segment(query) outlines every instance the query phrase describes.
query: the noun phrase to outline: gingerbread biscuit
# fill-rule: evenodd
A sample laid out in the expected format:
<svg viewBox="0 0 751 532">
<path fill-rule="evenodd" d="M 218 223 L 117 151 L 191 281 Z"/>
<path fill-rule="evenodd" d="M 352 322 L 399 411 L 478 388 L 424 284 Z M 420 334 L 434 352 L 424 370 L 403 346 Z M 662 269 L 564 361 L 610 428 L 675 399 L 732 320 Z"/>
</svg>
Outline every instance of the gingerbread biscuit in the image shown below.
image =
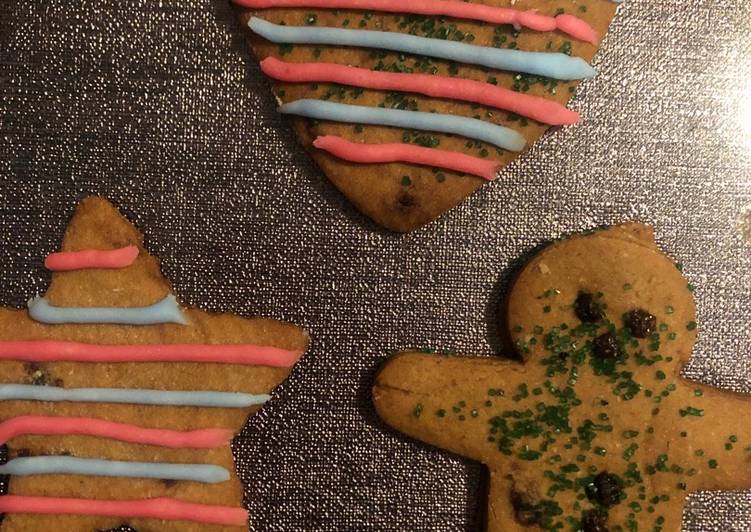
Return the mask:
<svg viewBox="0 0 751 532">
<path fill-rule="evenodd" d="M 621 531 L 636 530 L 679 531 L 686 494 L 699 490 L 730 490 L 751 487 L 751 426 L 738 421 L 751 411 L 751 398 L 687 380 L 679 372 L 689 358 L 696 338 L 695 308 L 691 288 L 674 262 L 657 248 L 649 227 L 630 225 L 579 235 L 554 243 L 532 258 L 515 280 L 508 297 L 504 325 L 522 362 L 488 358 L 450 357 L 411 352 L 399 354 L 387 362 L 378 375 L 372 393 L 380 418 L 404 434 L 485 464 L 491 473 L 486 530 L 493 532 L 536 529 L 547 530 Z"/>
<path fill-rule="evenodd" d="M 463 42 L 482 46 L 538 52 L 561 52 L 591 62 L 599 45 L 575 39 L 561 31 L 542 31 L 443 17 L 345 9 L 330 10 L 307 8 L 246 9 L 238 7 L 238 15 L 252 51 L 259 60 L 271 57 L 290 63 L 332 63 L 379 71 L 438 75 L 487 83 L 487 91 L 499 87 L 510 89 L 520 94 L 536 96 L 564 105 L 568 102 L 579 82 L 559 80 L 424 57 L 369 49 L 328 46 L 274 44 L 247 30 L 251 16 L 287 26 L 326 27 L 397 32 Z M 411 143 L 497 162 L 500 169 L 512 162 L 519 154 L 486 143 L 448 134 L 412 131 L 405 128 L 350 124 L 294 118 L 293 127 L 300 141 L 329 179 L 357 208 L 381 226 L 399 232 L 411 231 L 433 220 L 462 201 L 485 183 L 482 179 L 453 171 L 402 163 L 360 164 L 343 160 L 313 146 L 316 137 L 334 135 L 360 144 Z M 408 92 L 389 92 L 325 83 L 299 83 L 273 82 L 273 93 L 282 104 L 304 99 L 315 99 L 338 103 L 432 112 L 480 119 L 490 123 L 506 126 L 523 135 L 528 147 L 548 129 L 548 125 L 494 107 L 456 100 L 430 97 Z M 610 0 L 585 0 L 565 4 L 556 0 L 532 1 L 489 0 L 485 4 L 553 16 L 562 14 L 580 17 L 602 38 L 617 8 Z M 237 4 L 254 5 L 258 0 L 238 0 Z M 259 0 L 261 4 L 273 4 L 273 1 Z"/>
<path fill-rule="evenodd" d="M 186 324 L 167 323 L 150 325 L 101 324 L 44 324 L 33 319 L 26 310 L 0 309 L 0 396 L 6 391 L 4 384 L 38 385 L 36 389 L 114 388 L 132 390 L 237 392 L 262 398 L 288 375 L 292 363 L 305 351 L 309 338 L 303 330 L 291 324 L 264 318 L 251 318 L 178 308 Z M 8 441 L 10 459 L 21 457 L 59 456 L 147 463 L 204 464 L 222 467 L 229 472 L 229 480 L 213 484 L 196 481 L 152 478 L 112 478 L 64 474 L 11 476 L 8 493 L 13 496 L 113 500 L 168 498 L 182 502 L 242 508 L 243 490 L 235 471 L 229 440 L 260 406 L 233 407 L 161 406 L 99 402 L 52 402 L 25 400 L 0 400 L 0 433 L 5 434 L 6 423 L 21 416 L 90 418 L 147 429 L 166 429 L 179 432 L 220 428 L 230 434 L 223 443 L 201 448 L 179 445 L 173 448 L 74 433 L 72 424 L 62 435 L 22 433 Z M 171 286 L 161 273 L 158 260 L 144 249 L 142 235 L 105 200 L 93 197 L 81 202 L 66 231 L 62 247 L 64 252 L 137 248 L 138 254 L 131 266 L 114 269 L 91 268 L 54 273 L 45 301 L 54 309 L 102 307 L 121 309 L 145 307 L 170 296 Z M 289 354 L 288 362 L 249 363 L 182 360 L 187 350 L 177 349 L 176 361 L 111 361 L 33 360 L 30 353 L 43 350 L 41 340 L 81 343 L 100 356 L 104 346 L 160 346 L 205 344 L 205 353 L 213 354 L 211 347 L 233 347 L 271 346 L 272 351 Z M 60 530 L 89 532 L 126 524 L 142 531 L 218 531 L 247 529 L 247 523 L 208 523 L 133 517 L 8 513 L 0 526 L 3 532 Z M 34 348 L 20 353 L 27 360 L 18 360 L 10 353 L 15 341 L 25 341 Z M 0 508 L 9 500 L 0 496 Z M 215 517 L 218 513 L 208 507 L 207 512 Z M 144 355 L 137 350 L 127 357 Z"/>
</svg>

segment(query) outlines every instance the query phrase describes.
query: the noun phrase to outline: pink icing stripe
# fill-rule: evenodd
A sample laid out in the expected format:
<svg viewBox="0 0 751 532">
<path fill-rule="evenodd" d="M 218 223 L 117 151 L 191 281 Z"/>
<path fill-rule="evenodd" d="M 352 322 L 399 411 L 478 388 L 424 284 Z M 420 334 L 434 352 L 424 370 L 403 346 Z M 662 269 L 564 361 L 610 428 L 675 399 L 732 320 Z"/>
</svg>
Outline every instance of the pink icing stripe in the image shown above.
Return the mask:
<svg viewBox="0 0 751 532">
<path fill-rule="evenodd" d="M 100 437 L 131 443 L 152 445 L 170 448 L 212 448 L 224 446 L 230 441 L 233 435 L 232 431 L 225 429 L 206 429 L 190 431 L 180 431 L 144 428 L 138 426 L 107 421 L 93 418 L 77 417 L 28 416 L 20 416 L 5 420 L 0 425 L 0 444 L 4 444 L 12 438 L 23 435 L 80 435 Z"/>
<path fill-rule="evenodd" d="M 437 150 L 403 143 L 383 144 L 365 144 L 355 143 L 336 136 L 320 136 L 313 143 L 315 147 L 326 151 L 344 160 L 360 163 L 374 163 L 403 162 L 448 169 L 481 177 L 492 181 L 501 165 L 497 162 L 470 156 L 462 153 Z"/>
<path fill-rule="evenodd" d="M 101 345 L 49 340 L 39 341 L 0 341 L 0 359 L 38 362 L 61 361 L 88 362 L 188 362 L 257 365 L 276 367 L 292 367 L 301 356 L 303 352 L 286 350 L 274 347 L 245 344 L 145 344 L 123 345 Z"/>
<path fill-rule="evenodd" d="M 130 266 L 135 260 L 139 254 L 139 250 L 137 246 L 132 245 L 127 247 L 111 250 L 87 250 L 68 252 L 60 252 L 49 254 L 45 260 L 45 266 L 48 270 L 55 271 L 65 271 L 96 268 L 109 269 L 120 269 Z"/>
<path fill-rule="evenodd" d="M 7 495 L 0 497 L 0 513 L 56 514 L 158 519 L 167 520 L 184 521 L 233 526 L 246 526 L 248 517 L 247 511 L 242 508 L 191 503 L 169 498 L 159 498 L 135 500 L 101 500 Z"/>
<path fill-rule="evenodd" d="M 510 111 L 519 115 L 532 118 L 542 123 L 557 125 L 573 124 L 579 122 L 579 115 L 556 102 L 533 96 L 523 94 L 487 83 L 459 78 L 422 74 L 414 74 L 383 72 L 331 63 L 288 63 L 269 56 L 260 63 L 264 73 L 274 79 L 287 82 L 328 82 L 378 90 L 393 90 L 420 93 L 428 96 L 473 102 Z"/>
<path fill-rule="evenodd" d="M 504 8 L 460 1 L 434 0 L 232 0 L 237 4 L 248 9 L 285 8 L 351 9 L 427 15 L 441 15 L 455 18 L 482 21 L 494 24 L 510 24 L 516 27 L 525 27 L 538 31 L 553 31 L 558 29 L 577 39 L 595 44 L 599 36 L 588 23 L 569 14 L 561 25 L 560 16 L 554 17 L 541 15 L 532 10 L 526 11 L 510 8 Z"/>
<path fill-rule="evenodd" d="M 557 29 L 564 33 L 568 34 L 580 40 L 596 44 L 598 41 L 599 37 L 596 31 L 588 24 L 578 17 L 568 14 L 562 14 L 557 16 L 556 17 Z"/>
</svg>

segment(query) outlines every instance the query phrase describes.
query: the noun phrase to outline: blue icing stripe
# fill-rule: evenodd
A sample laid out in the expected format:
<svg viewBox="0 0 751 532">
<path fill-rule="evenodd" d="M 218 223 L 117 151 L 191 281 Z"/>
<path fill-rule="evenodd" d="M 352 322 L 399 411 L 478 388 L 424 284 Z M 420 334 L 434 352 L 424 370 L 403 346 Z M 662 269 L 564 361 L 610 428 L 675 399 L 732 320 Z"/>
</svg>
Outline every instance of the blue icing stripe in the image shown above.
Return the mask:
<svg viewBox="0 0 751 532">
<path fill-rule="evenodd" d="M 85 388 L 69 389 L 56 387 L 16 384 L 0 384 L 0 400 L 29 400 L 58 402 L 62 401 L 81 402 L 121 403 L 151 405 L 238 408 L 260 405 L 271 399 L 269 395 L 256 395 L 234 392 L 194 391 L 170 391 L 143 389 L 100 388 Z"/>
<path fill-rule="evenodd" d="M 186 325 L 188 324 L 173 295 L 169 295 L 159 302 L 147 307 L 107 307 L 103 308 L 91 307 L 55 307 L 50 305 L 46 298 L 37 297 L 28 302 L 28 309 L 30 317 L 36 321 L 48 324 L 112 324 L 145 325 L 172 323 Z"/>
<path fill-rule="evenodd" d="M 217 483 L 229 480 L 230 476 L 228 471 L 224 468 L 216 465 L 196 464 L 183 464 L 113 461 L 97 459 L 86 459 L 67 456 L 39 456 L 15 458 L 0 467 L 0 474 L 21 476 L 32 475 L 46 475 L 57 474 L 136 478 L 149 478 L 193 481 L 205 483 Z"/>
<path fill-rule="evenodd" d="M 311 99 L 302 99 L 283 105 L 279 109 L 281 113 L 298 115 L 316 119 L 352 123 L 381 125 L 454 134 L 483 141 L 511 151 L 521 151 L 526 143 L 524 137 L 512 129 L 475 119 L 458 116 L 442 114 L 350 105 Z"/>
<path fill-rule="evenodd" d="M 361 47 L 383 49 L 445 59 L 463 63 L 474 64 L 496 69 L 539 75 L 564 80 L 575 80 L 594 76 L 597 72 L 582 58 L 569 56 L 563 53 L 533 52 L 480 46 L 445 40 L 422 37 L 394 32 L 346 29 L 329 27 L 305 27 L 277 25 L 252 16 L 248 24 L 251 30 L 268 40 L 277 43 L 314 44 Z"/>
</svg>

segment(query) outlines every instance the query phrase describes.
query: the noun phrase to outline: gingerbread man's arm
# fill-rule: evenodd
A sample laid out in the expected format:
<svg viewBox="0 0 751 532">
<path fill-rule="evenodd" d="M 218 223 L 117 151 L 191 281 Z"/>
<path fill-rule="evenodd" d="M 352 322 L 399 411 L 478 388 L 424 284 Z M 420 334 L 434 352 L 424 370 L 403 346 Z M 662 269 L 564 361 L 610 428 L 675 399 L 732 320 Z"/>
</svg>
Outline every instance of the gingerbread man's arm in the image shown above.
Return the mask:
<svg viewBox="0 0 751 532">
<path fill-rule="evenodd" d="M 373 391 L 374 403 L 379 414 L 388 424 L 405 433 L 422 441 L 467 457 L 487 463 L 492 447 L 487 445 L 487 431 L 488 421 L 494 406 L 500 401 L 510 401 L 505 390 L 512 390 L 530 379 L 524 365 L 516 362 L 497 359 L 444 356 L 412 352 L 405 352 L 389 360 L 377 376 Z"/>
<path fill-rule="evenodd" d="M 660 452 L 667 454 L 669 463 L 687 470 L 693 468 L 697 473 L 684 479 L 688 491 L 748 489 L 751 483 L 751 396 L 726 391 L 705 385 L 683 380 L 677 391 L 661 406 L 668 424 L 663 429 L 664 433 L 658 437 L 666 442 Z M 659 474 L 654 476 L 655 483 L 672 487 L 675 479 Z"/>
</svg>

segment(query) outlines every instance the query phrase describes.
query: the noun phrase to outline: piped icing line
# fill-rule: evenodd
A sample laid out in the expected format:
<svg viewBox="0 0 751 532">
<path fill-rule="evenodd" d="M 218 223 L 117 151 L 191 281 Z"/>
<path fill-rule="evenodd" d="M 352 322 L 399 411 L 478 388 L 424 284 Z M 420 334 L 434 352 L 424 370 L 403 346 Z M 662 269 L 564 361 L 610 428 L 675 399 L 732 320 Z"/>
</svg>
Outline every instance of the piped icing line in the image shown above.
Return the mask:
<svg viewBox="0 0 751 532">
<path fill-rule="evenodd" d="M 142 307 L 57 307 L 50 305 L 46 298 L 37 297 L 28 301 L 28 308 L 29 316 L 36 321 L 47 324 L 117 324 L 134 325 L 175 324 L 188 325 L 187 320 L 180 309 L 173 295 L 169 295 L 160 301 L 150 306 Z"/>
<path fill-rule="evenodd" d="M 348 46 L 383 49 L 484 66 L 489 68 L 540 75 L 563 80 L 575 80 L 594 76 L 597 72 L 583 59 L 556 52 L 533 52 L 489 47 L 393 32 L 347 29 L 328 27 L 287 26 L 277 25 L 253 16 L 248 23 L 250 29 L 257 34 L 274 43 Z"/>
<path fill-rule="evenodd" d="M 45 475 L 76 475 L 125 478 L 150 478 L 198 482 L 203 483 L 218 483 L 227 481 L 230 477 L 229 471 L 223 467 L 207 464 L 183 464 L 138 462 L 81 458 L 66 456 L 35 456 L 15 458 L 0 466 L 0 474 L 18 476 Z"/>
<path fill-rule="evenodd" d="M 246 526 L 248 518 L 248 512 L 242 508 L 191 503 L 169 498 L 159 498 L 135 500 L 103 500 L 6 495 L 0 497 L 0 513 L 75 515 L 152 519 L 176 521 L 184 521 L 231 526 Z"/>
<path fill-rule="evenodd" d="M 197 391 L 171 391 L 147 389 L 99 388 L 73 388 L 69 389 L 56 387 L 18 384 L 0 384 L 0 400 L 25 400 L 55 402 L 82 402 L 134 404 L 164 406 L 183 406 L 229 408 L 242 408 L 261 405 L 270 399 L 270 395 L 257 395 L 235 392 Z"/>
<path fill-rule="evenodd" d="M 498 162 L 470 156 L 460 152 L 445 151 L 402 143 L 382 144 L 366 144 L 356 143 L 337 136 L 320 136 L 312 143 L 316 148 L 324 150 L 341 159 L 352 162 L 371 164 L 378 163 L 403 162 L 446 169 L 461 173 L 465 173 L 481 177 L 487 180 L 493 180 L 501 166 Z"/>
<path fill-rule="evenodd" d="M 130 443 L 171 448 L 213 448 L 225 446 L 233 437 L 232 430 L 215 428 L 186 431 L 179 431 L 164 429 L 146 428 L 134 425 L 114 422 L 87 417 L 45 416 L 19 416 L 0 422 L 0 446 L 17 436 L 32 435 L 48 436 L 53 435 L 79 435 L 103 438 Z"/>
<path fill-rule="evenodd" d="M 577 113 L 554 101 L 521 93 L 480 81 L 436 75 L 385 72 L 331 63 L 288 63 L 273 57 L 268 57 L 259 63 L 264 73 L 275 80 L 294 83 L 309 82 L 327 82 L 369 89 L 417 93 L 433 97 L 472 102 L 509 111 L 551 125 L 564 125 L 577 123 L 580 117 Z"/>
<path fill-rule="evenodd" d="M 548 32 L 558 29 L 576 39 L 596 44 L 598 40 L 598 34 L 586 21 L 571 15 L 560 15 L 553 17 L 540 14 L 533 10 L 523 11 L 518 9 L 498 7 L 460 1 L 426 0 L 258 0 L 232 0 L 235 4 L 249 9 L 290 8 L 347 9 L 411 14 L 447 16 L 453 18 L 479 21 L 501 25 L 512 25 L 517 29 L 524 27 L 537 31 Z"/>
<path fill-rule="evenodd" d="M 0 360 L 9 360 L 39 362 L 70 361 L 77 362 L 183 362 L 258 365 L 274 367 L 292 367 L 302 355 L 302 351 L 292 351 L 270 346 L 247 344 L 156 344 L 104 345 L 52 340 L 40 340 L 38 341 L 0 341 Z"/>
<path fill-rule="evenodd" d="M 47 256 L 44 263 L 46 268 L 51 271 L 68 271 L 86 269 L 121 269 L 132 265 L 139 254 L 139 247 L 131 245 L 126 247 L 110 250 L 85 250 L 53 253 Z"/>
<path fill-rule="evenodd" d="M 523 136 L 512 129 L 471 118 L 444 114 L 360 106 L 310 99 L 303 99 L 282 105 L 278 110 L 282 113 L 302 116 L 315 119 L 351 123 L 378 125 L 454 134 L 473 139 L 480 140 L 511 151 L 522 151 L 526 142 Z"/>
</svg>

